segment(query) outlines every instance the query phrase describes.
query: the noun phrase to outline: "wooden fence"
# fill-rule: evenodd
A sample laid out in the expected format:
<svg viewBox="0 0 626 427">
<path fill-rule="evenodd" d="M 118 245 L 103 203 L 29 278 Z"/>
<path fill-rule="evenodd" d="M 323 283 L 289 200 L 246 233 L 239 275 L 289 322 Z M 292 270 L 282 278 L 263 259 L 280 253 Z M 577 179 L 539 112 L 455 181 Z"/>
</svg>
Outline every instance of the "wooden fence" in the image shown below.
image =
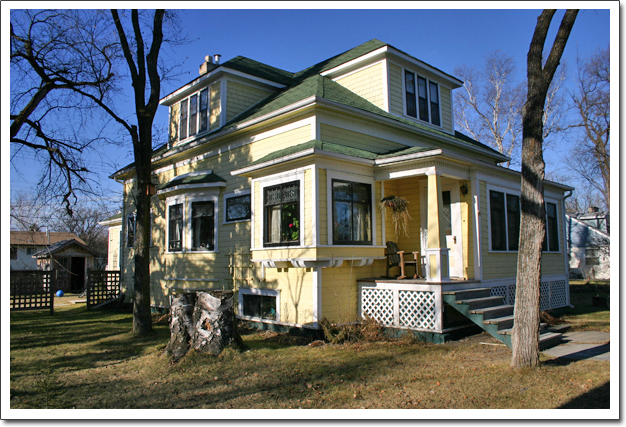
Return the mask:
<svg viewBox="0 0 626 427">
<path fill-rule="evenodd" d="M 49 309 L 52 316 L 54 307 L 54 294 L 56 290 L 55 276 L 54 272 L 49 271 L 31 270 L 11 270 L 10 275 L 10 310 L 32 310 Z"/>
<path fill-rule="evenodd" d="M 88 274 L 88 280 L 86 288 L 86 292 L 87 308 L 88 310 L 98 305 L 116 298 L 121 294 L 120 271 L 118 270 L 114 271 L 90 270 Z"/>
</svg>

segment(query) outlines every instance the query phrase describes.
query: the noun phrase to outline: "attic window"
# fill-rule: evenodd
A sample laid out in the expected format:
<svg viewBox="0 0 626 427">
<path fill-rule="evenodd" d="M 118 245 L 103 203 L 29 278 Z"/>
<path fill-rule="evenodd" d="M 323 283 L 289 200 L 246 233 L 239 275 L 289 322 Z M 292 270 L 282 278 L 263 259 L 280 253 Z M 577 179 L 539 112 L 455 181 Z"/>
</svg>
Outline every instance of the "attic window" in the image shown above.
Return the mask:
<svg viewBox="0 0 626 427">
<path fill-rule="evenodd" d="M 179 113 L 178 117 L 172 116 L 172 120 L 178 119 L 178 134 L 172 134 L 172 139 L 181 141 L 195 135 L 200 134 L 209 130 L 209 119 L 211 114 L 209 94 L 209 88 L 205 88 L 180 101 L 178 108 Z M 172 111 L 177 111 L 174 107 Z"/>
<path fill-rule="evenodd" d="M 405 111 L 407 115 L 432 124 L 437 126 L 441 126 L 440 111 L 439 92 L 437 83 L 430 81 L 426 78 L 421 76 L 417 76 L 411 71 L 405 70 Z"/>
</svg>

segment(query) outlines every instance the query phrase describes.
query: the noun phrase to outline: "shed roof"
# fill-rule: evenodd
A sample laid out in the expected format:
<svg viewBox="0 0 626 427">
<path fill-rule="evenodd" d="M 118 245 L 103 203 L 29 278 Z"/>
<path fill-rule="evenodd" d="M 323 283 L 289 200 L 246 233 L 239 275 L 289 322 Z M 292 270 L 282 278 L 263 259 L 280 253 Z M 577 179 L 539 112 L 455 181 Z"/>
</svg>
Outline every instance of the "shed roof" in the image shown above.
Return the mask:
<svg viewBox="0 0 626 427">
<path fill-rule="evenodd" d="M 75 239 L 69 239 L 67 240 L 59 241 L 54 244 L 49 246 L 46 248 L 36 252 L 31 256 L 38 258 L 46 258 L 53 255 L 58 252 L 67 248 L 73 245 L 75 245 L 81 248 L 86 251 L 90 252 L 93 256 L 97 256 L 99 254 L 84 244 Z"/>
</svg>

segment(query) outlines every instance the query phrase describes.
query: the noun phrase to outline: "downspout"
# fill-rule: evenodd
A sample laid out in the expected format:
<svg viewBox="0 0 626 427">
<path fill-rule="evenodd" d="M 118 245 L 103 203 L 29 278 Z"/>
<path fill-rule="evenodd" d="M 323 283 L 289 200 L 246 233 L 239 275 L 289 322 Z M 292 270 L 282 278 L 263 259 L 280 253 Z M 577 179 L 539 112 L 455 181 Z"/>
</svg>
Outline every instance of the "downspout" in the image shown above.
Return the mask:
<svg viewBox="0 0 626 427">
<path fill-rule="evenodd" d="M 566 296 L 568 305 L 570 308 L 574 308 L 570 300 L 570 290 L 569 281 L 570 271 L 569 262 L 570 250 L 571 246 L 570 243 L 571 225 L 569 226 L 570 233 L 565 236 L 566 249 L 564 252 L 565 273 L 566 291 L 567 295 Z M 573 195 L 573 190 L 569 190 L 569 194 L 565 195 L 562 200 L 562 205 L 563 231 L 564 235 L 566 234 L 567 226 L 567 219 L 565 207 L 565 200 Z"/>
</svg>

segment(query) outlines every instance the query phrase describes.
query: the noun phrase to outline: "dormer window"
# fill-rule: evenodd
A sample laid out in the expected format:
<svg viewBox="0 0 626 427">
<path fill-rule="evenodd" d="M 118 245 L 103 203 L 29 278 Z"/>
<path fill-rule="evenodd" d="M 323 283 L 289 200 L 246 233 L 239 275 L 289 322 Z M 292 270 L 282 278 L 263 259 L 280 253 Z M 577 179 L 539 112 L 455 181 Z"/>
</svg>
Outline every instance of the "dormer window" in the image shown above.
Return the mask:
<svg viewBox="0 0 626 427">
<path fill-rule="evenodd" d="M 418 118 L 423 121 L 431 123 L 437 126 L 441 126 L 438 84 L 420 76 L 416 76 L 412 71 L 405 70 L 405 109 L 407 116 Z"/>
<path fill-rule="evenodd" d="M 180 101 L 179 114 L 179 125 L 178 140 L 181 141 L 187 138 L 204 132 L 209 129 L 209 118 L 210 112 L 209 93 L 209 89 L 206 88 Z"/>
</svg>

